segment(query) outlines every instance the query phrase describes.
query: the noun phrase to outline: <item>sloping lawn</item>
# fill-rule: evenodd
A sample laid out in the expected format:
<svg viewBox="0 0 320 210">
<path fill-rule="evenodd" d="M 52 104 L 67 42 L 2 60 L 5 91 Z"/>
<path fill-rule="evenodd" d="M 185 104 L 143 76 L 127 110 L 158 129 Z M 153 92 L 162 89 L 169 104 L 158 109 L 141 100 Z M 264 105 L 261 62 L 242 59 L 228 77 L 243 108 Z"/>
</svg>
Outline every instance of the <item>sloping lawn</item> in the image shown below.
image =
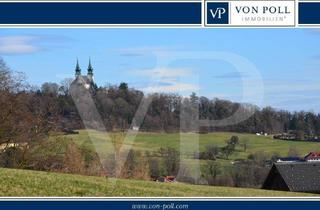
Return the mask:
<svg viewBox="0 0 320 210">
<path fill-rule="evenodd" d="M 181 197 L 186 196 L 206 196 L 210 197 L 223 196 L 305 196 L 317 196 L 313 194 L 309 194 L 288 192 L 272 191 L 253 189 L 222 187 L 208 186 L 191 185 L 179 183 L 161 183 L 149 181 L 123 180 L 107 179 L 103 177 L 96 177 L 67 174 L 42 172 L 25 170 L 9 169 L 0 168 L 0 196 L 177 196 Z"/>
</svg>

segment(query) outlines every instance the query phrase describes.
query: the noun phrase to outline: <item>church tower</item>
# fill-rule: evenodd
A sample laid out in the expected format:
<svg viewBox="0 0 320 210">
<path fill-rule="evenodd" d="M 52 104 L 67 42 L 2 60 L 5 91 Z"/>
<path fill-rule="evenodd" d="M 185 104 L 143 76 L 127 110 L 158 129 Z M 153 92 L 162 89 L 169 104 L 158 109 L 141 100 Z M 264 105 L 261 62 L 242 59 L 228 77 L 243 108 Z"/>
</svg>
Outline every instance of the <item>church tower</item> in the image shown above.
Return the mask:
<svg viewBox="0 0 320 210">
<path fill-rule="evenodd" d="M 77 62 L 75 72 L 75 76 L 77 77 L 81 75 L 81 71 L 78 60 L 77 58 Z"/>
<path fill-rule="evenodd" d="M 93 79 L 93 68 L 91 64 L 91 59 L 89 59 L 89 63 L 87 71 L 87 75 L 81 75 L 81 70 L 79 65 L 78 58 L 77 61 L 75 71 L 75 78 L 72 82 L 70 86 L 71 89 L 71 86 L 73 90 L 79 89 L 79 87 L 83 87 L 86 89 L 91 90 L 93 91 L 96 86 Z"/>
<path fill-rule="evenodd" d="M 87 71 L 87 75 L 90 80 L 93 81 L 93 69 L 91 63 L 91 59 L 89 59 L 89 63 Z"/>
</svg>

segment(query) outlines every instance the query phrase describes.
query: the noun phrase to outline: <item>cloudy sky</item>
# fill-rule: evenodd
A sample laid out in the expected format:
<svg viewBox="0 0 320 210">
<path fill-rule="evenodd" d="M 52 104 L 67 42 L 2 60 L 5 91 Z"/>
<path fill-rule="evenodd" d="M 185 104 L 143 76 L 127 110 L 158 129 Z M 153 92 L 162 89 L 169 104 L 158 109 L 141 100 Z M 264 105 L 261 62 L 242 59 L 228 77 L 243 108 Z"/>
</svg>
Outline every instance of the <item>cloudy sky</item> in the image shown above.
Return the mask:
<svg viewBox="0 0 320 210">
<path fill-rule="evenodd" d="M 73 77 L 76 60 L 78 57 L 82 73 L 86 73 L 89 57 L 91 57 L 96 82 L 100 85 L 117 84 L 121 82 L 127 82 L 132 87 L 148 92 L 170 92 L 189 95 L 192 91 L 210 98 L 218 97 L 235 101 L 254 103 L 262 106 L 270 105 L 279 109 L 315 111 L 320 113 L 320 30 L 310 29 L 160 29 L 24 29 L 0 29 L 0 55 L 13 70 L 25 72 L 29 82 L 39 86 L 45 81 L 58 82 L 67 77 Z"/>
</svg>

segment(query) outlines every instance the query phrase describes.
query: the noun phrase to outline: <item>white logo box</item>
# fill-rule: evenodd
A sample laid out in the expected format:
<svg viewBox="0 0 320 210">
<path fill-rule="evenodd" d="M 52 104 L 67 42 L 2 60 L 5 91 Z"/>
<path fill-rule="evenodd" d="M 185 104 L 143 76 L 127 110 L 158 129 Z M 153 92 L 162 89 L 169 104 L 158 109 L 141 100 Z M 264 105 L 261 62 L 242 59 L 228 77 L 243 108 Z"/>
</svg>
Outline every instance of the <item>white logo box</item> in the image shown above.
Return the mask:
<svg viewBox="0 0 320 210">
<path fill-rule="evenodd" d="M 256 26 L 260 27 L 277 26 L 291 27 L 297 25 L 295 24 L 296 12 L 296 2 L 293 0 L 278 0 L 274 1 L 258 0 L 247 1 L 237 0 L 227 0 L 225 1 L 221 0 L 216 1 L 206 1 L 206 3 L 213 2 L 229 2 L 229 9 L 228 7 L 229 14 L 229 23 L 223 25 L 228 26 Z M 206 14 L 208 18 L 211 14 Z M 212 26 L 215 24 L 207 24 Z"/>
</svg>

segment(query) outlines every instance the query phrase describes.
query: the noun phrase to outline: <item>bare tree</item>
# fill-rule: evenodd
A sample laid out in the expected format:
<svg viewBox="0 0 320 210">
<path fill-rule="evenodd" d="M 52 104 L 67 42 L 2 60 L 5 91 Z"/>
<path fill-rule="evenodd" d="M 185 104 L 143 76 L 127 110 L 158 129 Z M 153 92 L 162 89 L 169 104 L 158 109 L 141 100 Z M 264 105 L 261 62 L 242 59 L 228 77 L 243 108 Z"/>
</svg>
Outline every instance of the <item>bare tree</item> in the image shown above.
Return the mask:
<svg viewBox="0 0 320 210">
<path fill-rule="evenodd" d="M 70 87 L 73 80 L 72 78 L 67 78 L 63 79 L 60 83 L 59 92 L 63 94 L 64 95 L 68 95 L 69 93 Z"/>
</svg>

